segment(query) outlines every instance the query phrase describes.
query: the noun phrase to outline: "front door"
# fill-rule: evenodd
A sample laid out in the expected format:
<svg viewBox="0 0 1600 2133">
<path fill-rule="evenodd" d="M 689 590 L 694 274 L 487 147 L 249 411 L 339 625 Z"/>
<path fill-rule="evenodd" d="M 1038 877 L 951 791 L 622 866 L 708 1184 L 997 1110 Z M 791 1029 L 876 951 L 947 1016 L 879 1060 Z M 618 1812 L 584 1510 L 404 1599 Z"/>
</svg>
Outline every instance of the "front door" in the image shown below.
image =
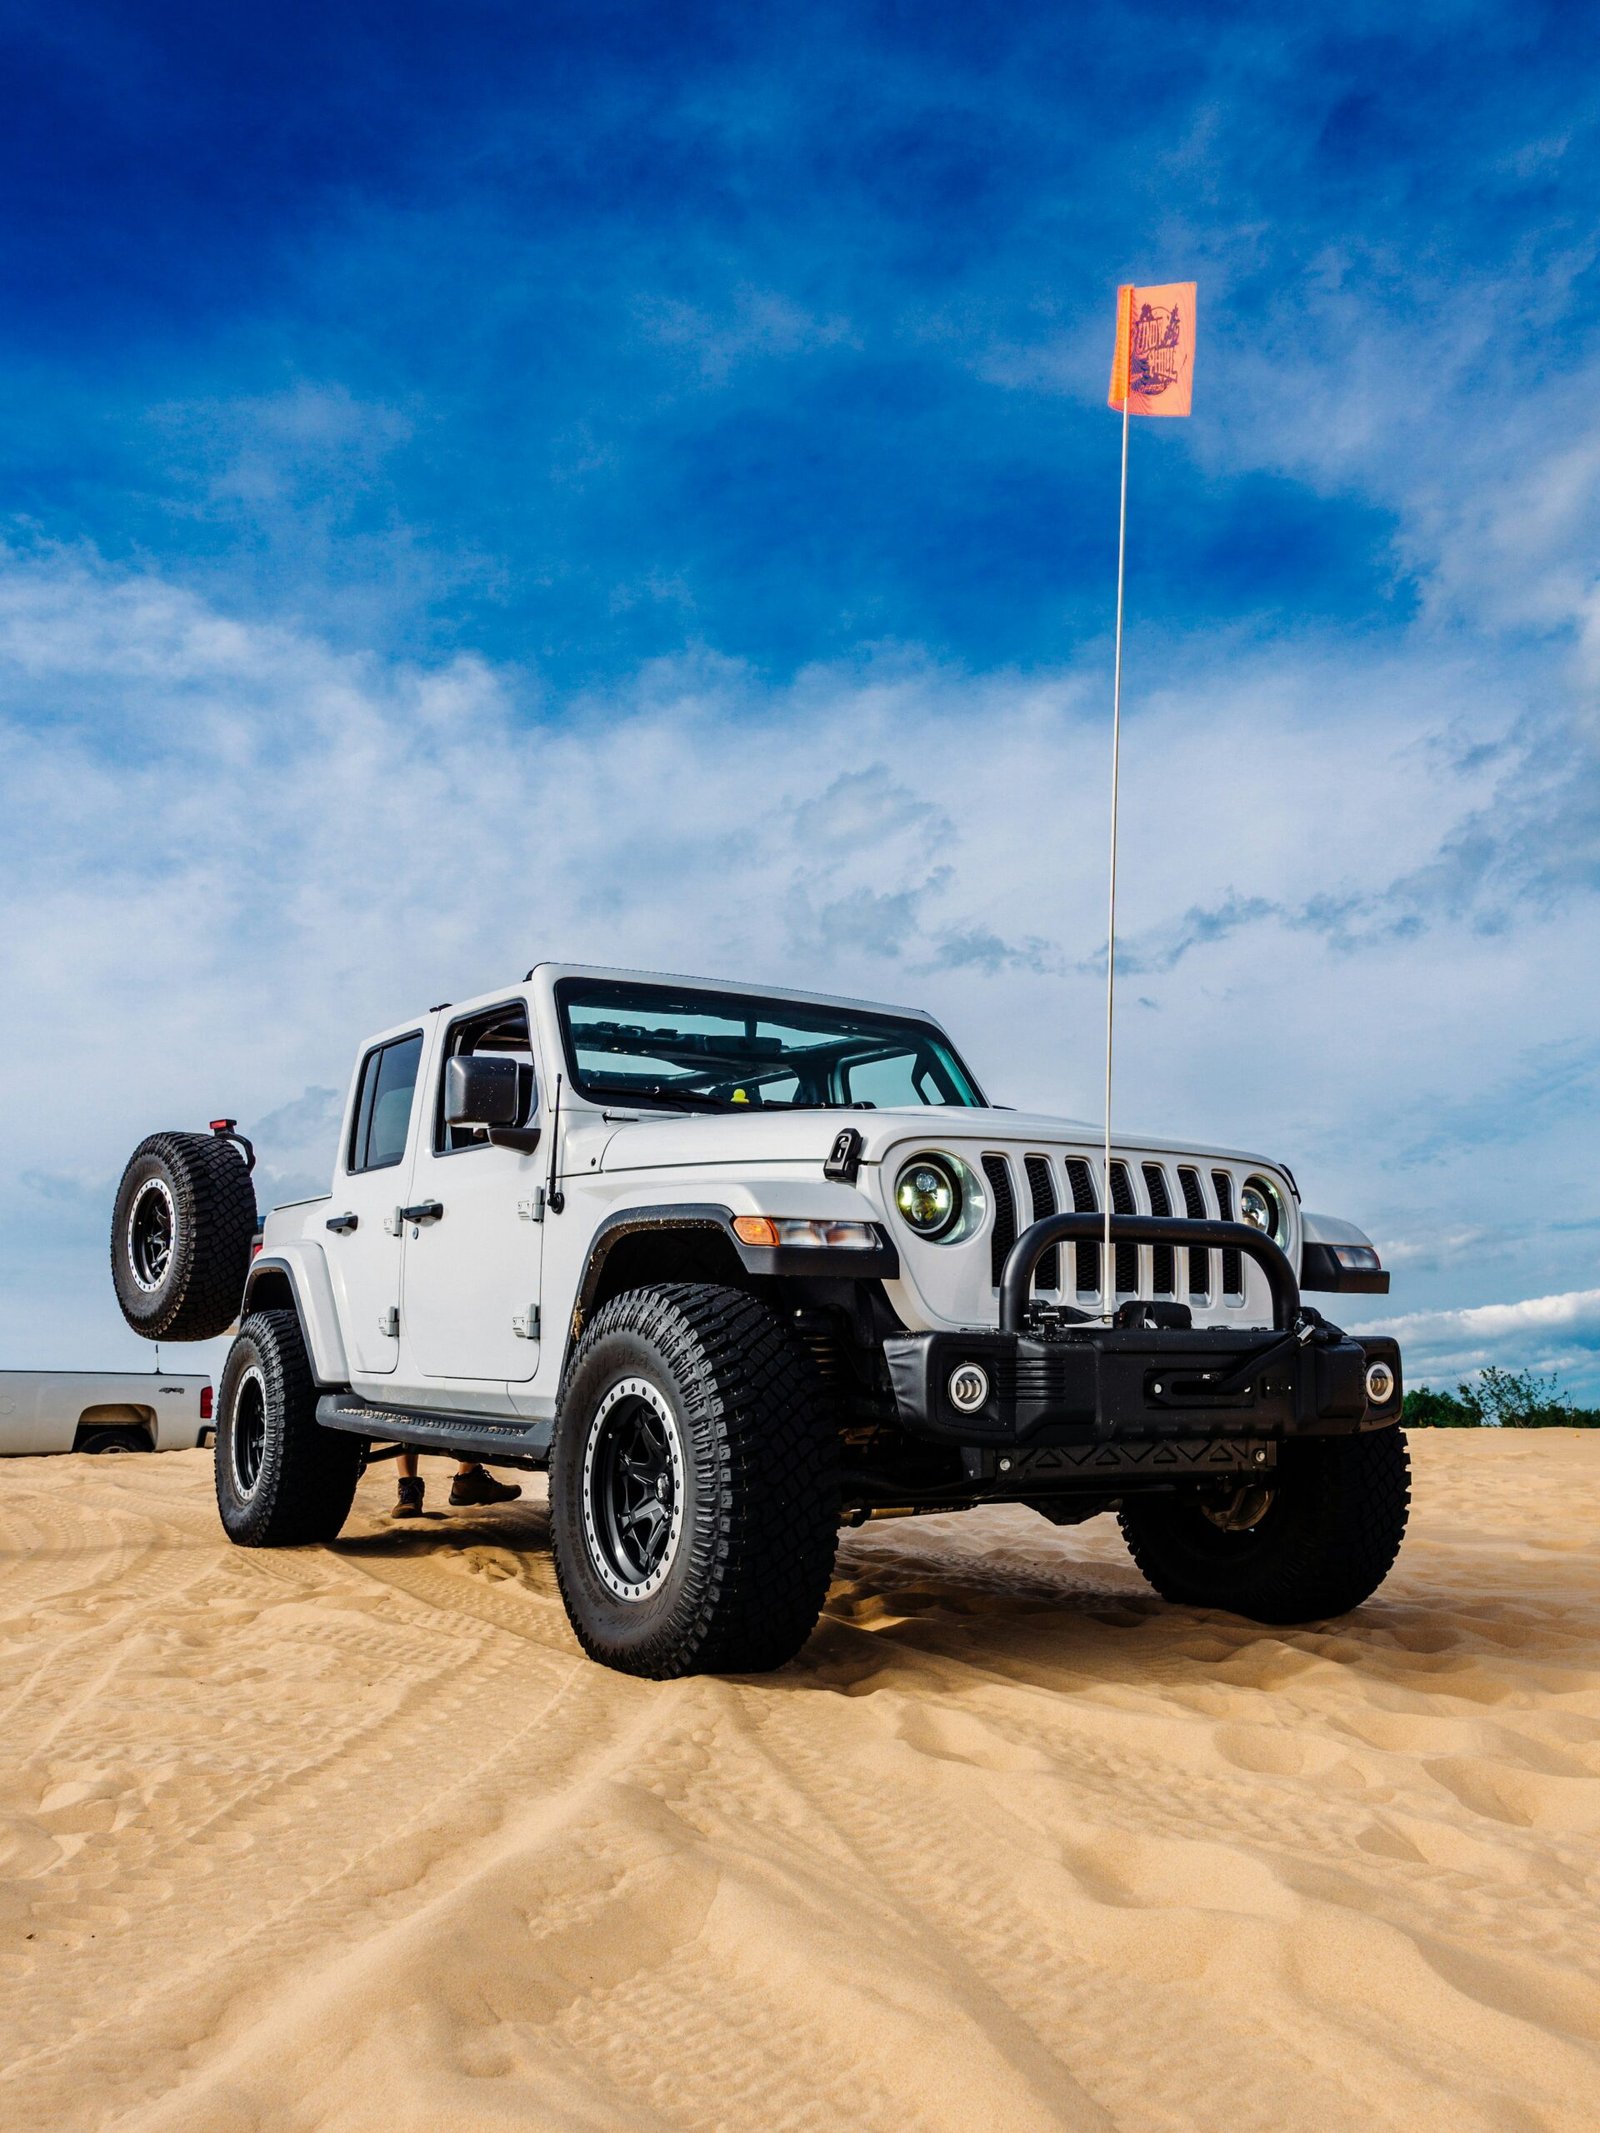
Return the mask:
<svg viewBox="0 0 1600 2133">
<path fill-rule="evenodd" d="M 329 1206 L 324 1244 L 350 1366 L 357 1375 L 383 1375 L 396 1370 L 401 1294 L 402 1230 L 396 1218 L 407 1184 L 407 1164 L 423 1039 L 414 1031 L 372 1047 L 361 1064 L 355 1100 Z"/>
<path fill-rule="evenodd" d="M 412 1203 L 441 1210 L 410 1228 L 405 1248 L 403 1304 L 411 1362 L 424 1379 L 486 1380 L 502 1384 L 523 1382 L 533 1377 L 537 1363 L 542 1227 L 536 1219 L 546 1151 L 528 1154 L 490 1143 L 485 1128 L 450 1126 L 444 1118 L 443 1090 L 445 1066 L 453 1056 L 485 1052 L 516 1059 L 521 1071 L 520 1125 L 533 1124 L 537 1115 L 537 1092 L 526 1005 L 517 1000 L 461 1018 L 447 1029 L 431 1065 L 425 1117 L 420 1106 L 410 1187 Z"/>
</svg>

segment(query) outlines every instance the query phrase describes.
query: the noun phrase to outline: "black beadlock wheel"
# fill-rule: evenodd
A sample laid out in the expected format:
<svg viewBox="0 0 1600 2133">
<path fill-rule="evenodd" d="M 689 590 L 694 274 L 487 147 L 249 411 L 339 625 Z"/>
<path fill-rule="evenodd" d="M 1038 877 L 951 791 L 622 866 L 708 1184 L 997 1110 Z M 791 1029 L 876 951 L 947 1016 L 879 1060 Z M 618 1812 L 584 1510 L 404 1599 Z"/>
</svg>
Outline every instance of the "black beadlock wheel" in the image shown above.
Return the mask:
<svg viewBox="0 0 1600 2133">
<path fill-rule="evenodd" d="M 224 1332 L 238 1315 L 257 1221 L 254 1190 L 243 1158 L 233 1143 L 217 1135 L 172 1132 L 153 1135 L 141 1143 L 125 1168 L 116 1197 L 110 1244 L 114 1286 L 124 1317 L 133 1330 L 148 1339 L 205 1340 Z"/>
<path fill-rule="evenodd" d="M 335 1539 L 349 1512 L 360 1471 L 362 1444 L 355 1436 L 322 1428 L 316 1418 L 317 1393 L 298 1320 L 292 1309 L 255 1312 L 244 1321 L 225 1361 L 219 1387 L 214 1455 L 218 1508 L 229 1539 L 242 1546 L 285 1546 Z"/>
<path fill-rule="evenodd" d="M 629 1292 L 606 1303 L 583 1336 L 564 1383 L 552 1448 L 550 1491 L 553 1553 L 562 1597 L 575 1633 L 589 1657 L 623 1671 L 659 1679 L 699 1672 L 760 1672 L 781 1666 L 800 1650 L 820 1614 L 833 1562 L 840 1513 L 836 1422 L 811 1360 L 764 1305 L 739 1291 L 707 1285 L 675 1284 Z"/>
<path fill-rule="evenodd" d="M 1332 1618 L 1369 1599 L 1394 1564 L 1406 1528 L 1410 1498 L 1408 1455 L 1404 1431 L 1397 1426 L 1354 1436 L 1291 1439 L 1282 1444 L 1272 1476 L 1126 1498 L 1118 1520 L 1133 1559 L 1149 1583 L 1171 1602 L 1229 1611 L 1259 1622 L 1282 1625 Z"/>
</svg>

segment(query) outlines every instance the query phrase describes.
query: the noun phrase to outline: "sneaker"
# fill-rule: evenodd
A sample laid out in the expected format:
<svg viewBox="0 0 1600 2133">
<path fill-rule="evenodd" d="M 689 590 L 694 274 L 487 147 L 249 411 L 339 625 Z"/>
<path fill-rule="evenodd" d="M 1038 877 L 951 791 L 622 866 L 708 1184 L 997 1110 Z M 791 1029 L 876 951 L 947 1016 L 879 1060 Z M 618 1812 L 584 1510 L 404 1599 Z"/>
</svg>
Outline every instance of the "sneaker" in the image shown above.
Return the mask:
<svg viewBox="0 0 1600 2133">
<path fill-rule="evenodd" d="M 421 1477 L 401 1477 L 398 1481 L 397 1499 L 392 1515 L 396 1518 L 413 1518 L 423 1515 L 425 1483 Z"/>
<path fill-rule="evenodd" d="M 457 1474 L 452 1483 L 449 1500 L 453 1507 L 482 1506 L 503 1503 L 520 1498 L 522 1491 L 520 1486 L 497 1482 L 479 1465 L 465 1474 Z"/>
</svg>

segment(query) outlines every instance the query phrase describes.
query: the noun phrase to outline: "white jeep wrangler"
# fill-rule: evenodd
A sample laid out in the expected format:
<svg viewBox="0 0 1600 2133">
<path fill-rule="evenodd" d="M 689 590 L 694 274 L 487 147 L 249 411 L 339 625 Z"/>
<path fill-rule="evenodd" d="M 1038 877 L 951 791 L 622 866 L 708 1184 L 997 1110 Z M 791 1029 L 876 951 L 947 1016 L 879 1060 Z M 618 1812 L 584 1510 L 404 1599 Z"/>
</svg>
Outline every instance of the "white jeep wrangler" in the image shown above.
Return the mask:
<svg viewBox="0 0 1600 2133">
<path fill-rule="evenodd" d="M 774 1668 L 799 1651 L 824 1600 L 841 1523 L 1020 1501 L 1063 1526 L 1114 1510 L 1139 1569 L 1166 1597 L 1278 1623 L 1337 1615 L 1371 1595 L 1398 1552 L 1409 1502 L 1396 1346 L 1348 1338 L 1301 1302 L 1301 1289 L 1385 1291 L 1389 1279 L 1359 1230 L 1302 1212 L 1290 1170 L 1254 1157 L 1145 1139 L 1120 1147 L 1110 1165 L 1115 1312 L 1101 1313 L 1104 1168 L 1092 1128 L 993 1107 L 938 1024 L 922 1013 L 688 979 L 548 964 L 484 999 L 432 1008 L 363 1045 L 351 1080 L 330 1195 L 272 1209 L 257 1248 L 250 1144 L 224 1118 L 208 1134 L 158 1133 L 136 1151 L 119 1189 L 111 1244 L 117 1292 L 130 1324 L 151 1338 L 209 1338 L 241 1316 L 217 1399 L 216 1493 L 227 1534 L 243 1546 L 332 1540 L 368 1460 L 407 1445 L 549 1474 L 553 1556 L 573 1629 L 591 1657 L 645 1676 Z"/>
</svg>

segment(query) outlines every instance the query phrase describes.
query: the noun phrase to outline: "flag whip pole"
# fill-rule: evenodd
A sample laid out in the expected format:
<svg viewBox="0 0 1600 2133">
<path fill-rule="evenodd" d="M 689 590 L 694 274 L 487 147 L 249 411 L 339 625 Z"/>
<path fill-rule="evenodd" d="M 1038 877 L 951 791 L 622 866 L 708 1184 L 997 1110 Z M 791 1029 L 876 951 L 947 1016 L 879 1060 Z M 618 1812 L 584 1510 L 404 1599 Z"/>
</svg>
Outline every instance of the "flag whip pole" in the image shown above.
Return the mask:
<svg viewBox="0 0 1600 2133">
<path fill-rule="evenodd" d="M 1129 442 L 1131 403 L 1131 375 L 1124 375 L 1114 666 L 1109 857 L 1108 938 L 1105 1033 L 1104 1110 L 1104 1158 L 1102 1193 L 1104 1220 L 1101 1292 L 1102 1314 L 1109 1323 L 1114 1313 L 1115 1283 L 1111 1239 L 1112 1192 L 1111 1169 L 1113 1050 L 1121 687 Z M 1129 339 L 1131 356 L 1131 306 L 1130 302 Z"/>
</svg>

